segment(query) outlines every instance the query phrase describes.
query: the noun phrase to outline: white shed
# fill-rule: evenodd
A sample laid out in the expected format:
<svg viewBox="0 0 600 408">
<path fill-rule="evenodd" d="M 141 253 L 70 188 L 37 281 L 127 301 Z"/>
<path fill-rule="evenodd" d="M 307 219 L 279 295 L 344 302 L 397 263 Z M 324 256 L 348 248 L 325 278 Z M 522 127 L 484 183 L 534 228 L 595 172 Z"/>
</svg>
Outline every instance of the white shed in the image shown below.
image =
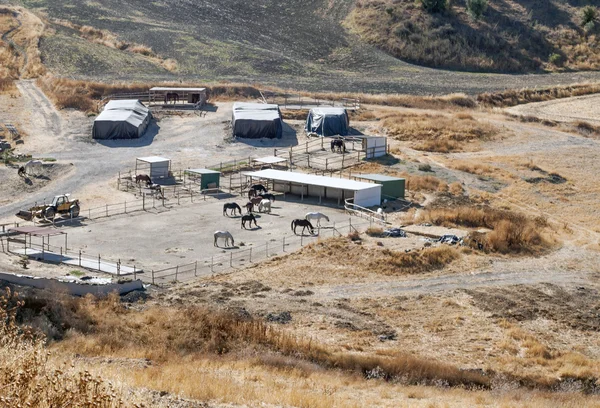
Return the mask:
<svg viewBox="0 0 600 408">
<path fill-rule="evenodd" d="M 171 160 L 169 159 L 157 156 L 152 156 L 148 157 L 136 158 L 136 174 L 145 174 L 149 175 L 151 179 L 158 178 L 165 178 L 169 177 L 170 170 L 171 164 Z"/>
<path fill-rule="evenodd" d="M 268 169 L 254 172 L 244 173 L 245 176 L 258 180 L 267 180 L 272 182 L 274 191 L 300 195 L 301 197 L 308 196 L 323 198 L 336 199 L 340 201 L 352 198 L 354 199 L 354 204 L 364 207 L 378 206 L 381 202 L 381 185 L 340 178 L 336 178 L 302 173 Z"/>
</svg>

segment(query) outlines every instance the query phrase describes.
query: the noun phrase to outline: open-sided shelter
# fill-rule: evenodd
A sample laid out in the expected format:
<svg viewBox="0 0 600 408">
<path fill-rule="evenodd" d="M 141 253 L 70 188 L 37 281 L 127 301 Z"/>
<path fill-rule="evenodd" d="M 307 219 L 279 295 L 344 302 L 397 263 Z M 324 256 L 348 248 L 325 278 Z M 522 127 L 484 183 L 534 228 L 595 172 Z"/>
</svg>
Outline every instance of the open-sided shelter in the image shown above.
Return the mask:
<svg viewBox="0 0 600 408">
<path fill-rule="evenodd" d="M 345 108 L 329 107 L 321 107 L 317 108 L 312 108 L 309 112 L 304 130 L 308 133 L 314 133 L 320 136 L 337 136 L 335 135 L 346 136 L 349 132 L 349 118 Z"/>
<path fill-rule="evenodd" d="M 301 197 L 308 196 L 338 200 L 341 204 L 344 200 L 353 199 L 353 203 L 359 206 L 365 207 L 378 206 L 381 202 L 381 185 L 372 183 L 362 182 L 347 179 L 330 177 L 294 172 L 268 169 L 259 171 L 244 173 L 245 176 L 250 178 L 252 182 L 262 180 L 266 180 L 272 182 L 272 190 L 275 191 L 300 195 Z"/>
<path fill-rule="evenodd" d="M 255 103 L 246 103 L 238 102 L 233 105 L 232 124 L 233 137 L 254 139 L 261 138 L 281 138 L 283 132 L 281 116 L 278 105 Z"/>
<path fill-rule="evenodd" d="M 157 156 L 152 156 L 148 157 L 136 158 L 136 165 L 135 174 L 148 174 L 153 181 L 156 178 L 166 178 L 170 176 L 171 161 L 170 159 Z"/>
<path fill-rule="evenodd" d="M 151 113 L 147 107 L 138 100 L 111 100 L 105 105 L 104 109 L 97 117 L 94 122 L 92 130 L 92 135 L 94 139 L 106 140 L 117 139 L 129 139 L 138 138 L 142 136 L 146 130 L 152 117 Z"/>
</svg>

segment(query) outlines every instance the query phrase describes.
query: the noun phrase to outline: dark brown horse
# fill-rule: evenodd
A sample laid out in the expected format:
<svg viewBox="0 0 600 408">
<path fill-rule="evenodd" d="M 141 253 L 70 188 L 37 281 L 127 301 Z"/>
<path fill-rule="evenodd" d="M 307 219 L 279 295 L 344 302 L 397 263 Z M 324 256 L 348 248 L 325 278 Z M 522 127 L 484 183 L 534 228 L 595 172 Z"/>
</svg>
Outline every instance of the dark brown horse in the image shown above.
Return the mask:
<svg viewBox="0 0 600 408">
<path fill-rule="evenodd" d="M 179 97 L 178 93 L 166 93 L 164 100 L 165 104 L 169 104 L 172 100 L 174 104 L 179 103 Z"/>
<path fill-rule="evenodd" d="M 135 180 L 136 184 L 138 184 L 143 181 L 144 182 L 148 185 L 148 184 L 152 184 L 152 182 L 150 176 L 145 174 L 140 174 L 135 176 Z"/>
<path fill-rule="evenodd" d="M 301 234 L 303 235 L 306 228 L 308 228 L 310 234 L 314 234 L 314 228 L 310 222 L 311 221 L 309 221 L 305 219 L 294 219 L 291 224 L 291 228 L 293 232 L 297 235 L 296 231 L 296 227 L 300 226 L 304 227 Z"/>
<path fill-rule="evenodd" d="M 231 210 L 231 215 L 235 216 L 236 215 L 236 211 L 239 211 L 240 216 L 242 214 L 242 210 L 240 206 L 236 203 L 234 202 L 230 202 L 232 203 L 225 203 L 223 206 L 223 215 L 227 215 L 227 210 Z"/>
<path fill-rule="evenodd" d="M 248 199 L 250 200 L 252 198 L 257 196 L 258 194 L 256 190 L 252 188 L 248 191 Z"/>
<path fill-rule="evenodd" d="M 255 184 L 250 187 L 251 190 L 255 190 L 255 192 L 260 193 L 258 192 L 267 193 L 267 189 L 261 184 Z"/>
<path fill-rule="evenodd" d="M 264 193 L 258 196 L 263 198 L 266 199 L 267 199 L 273 202 L 275 201 L 275 196 L 272 194 L 268 193 Z"/>
<path fill-rule="evenodd" d="M 245 229 L 247 229 L 246 226 L 246 222 L 249 222 L 249 227 L 252 228 L 252 223 L 254 222 L 255 227 L 258 227 L 255 216 L 251 213 L 252 214 L 247 214 L 242 216 L 241 223 L 241 227 Z"/>
<path fill-rule="evenodd" d="M 346 153 L 346 149 L 344 141 L 341 139 L 335 139 L 331 141 L 331 151 L 334 152 L 337 150 L 338 153 Z"/>
</svg>

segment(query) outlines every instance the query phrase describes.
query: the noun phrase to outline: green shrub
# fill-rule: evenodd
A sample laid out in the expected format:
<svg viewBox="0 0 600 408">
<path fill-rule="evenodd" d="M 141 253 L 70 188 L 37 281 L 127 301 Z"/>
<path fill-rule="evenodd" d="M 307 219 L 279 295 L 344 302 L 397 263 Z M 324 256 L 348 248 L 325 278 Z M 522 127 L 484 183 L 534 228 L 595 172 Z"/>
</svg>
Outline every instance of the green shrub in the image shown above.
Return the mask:
<svg viewBox="0 0 600 408">
<path fill-rule="evenodd" d="M 432 13 L 441 12 L 447 9 L 447 0 L 420 0 L 420 1 L 422 5 L 425 10 Z"/>
<path fill-rule="evenodd" d="M 597 19 L 598 15 L 598 12 L 595 6 L 587 6 L 583 8 L 582 13 L 582 21 L 581 25 L 585 27 L 587 24 L 592 23 Z"/>
<path fill-rule="evenodd" d="M 557 53 L 554 53 L 549 56 L 549 62 L 552 64 L 557 65 L 561 65 L 563 61 L 563 56 Z"/>
<path fill-rule="evenodd" d="M 488 0 L 467 0 L 467 10 L 470 16 L 475 20 L 479 20 L 483 15 L 487 8 L 488 4 Z"/>
</svg>

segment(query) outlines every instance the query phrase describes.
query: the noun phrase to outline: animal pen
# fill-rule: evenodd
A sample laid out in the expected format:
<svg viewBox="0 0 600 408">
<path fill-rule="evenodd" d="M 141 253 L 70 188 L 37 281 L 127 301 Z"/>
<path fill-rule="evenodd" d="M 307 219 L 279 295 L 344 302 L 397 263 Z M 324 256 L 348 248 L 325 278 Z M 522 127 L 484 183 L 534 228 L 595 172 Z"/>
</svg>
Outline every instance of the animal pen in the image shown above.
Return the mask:
<svg viewBox="0 0 600 408">
<path fill-rule="evenodd" d="M 339 205 L 349 199 L 353 200 L 354 204 L 363 207 L 378 206 L 381 202 L 381 185 L 345 179 L 321 176 L 310 174 L 273 170 L 262 170 L 260 171 L 244 173 L 244 176 L 250 179 L 250 184 L 260 180 L 265 180 L 271 183 L 273 191 L 297 195 L 303 200 L 305 196 L 319 197 L 319 203 L 324 199 L 328 199 L 337 200 Z"/>
<path fill-rule="evenodd" d="M 158 178 L 166 178 L 170 176 L 171 172 L 171 160 L 166 158 L 156 156 L 136 158 L 135 175 L 145 174 L 149 175 L 151 179 Z"/>
<path fill-rule="evenodd" d="M 161 105 L 164 107 L 173 107 L 171 106 L 184 107 L 188 106 L 198 109 L 202 107 L 207 102 L 207 93 L 206 88 L 190 88 L 168 87 L 154 87 L 149 90 L 148 97 L 148 101 L 149 105 Z"/>
</svg>

